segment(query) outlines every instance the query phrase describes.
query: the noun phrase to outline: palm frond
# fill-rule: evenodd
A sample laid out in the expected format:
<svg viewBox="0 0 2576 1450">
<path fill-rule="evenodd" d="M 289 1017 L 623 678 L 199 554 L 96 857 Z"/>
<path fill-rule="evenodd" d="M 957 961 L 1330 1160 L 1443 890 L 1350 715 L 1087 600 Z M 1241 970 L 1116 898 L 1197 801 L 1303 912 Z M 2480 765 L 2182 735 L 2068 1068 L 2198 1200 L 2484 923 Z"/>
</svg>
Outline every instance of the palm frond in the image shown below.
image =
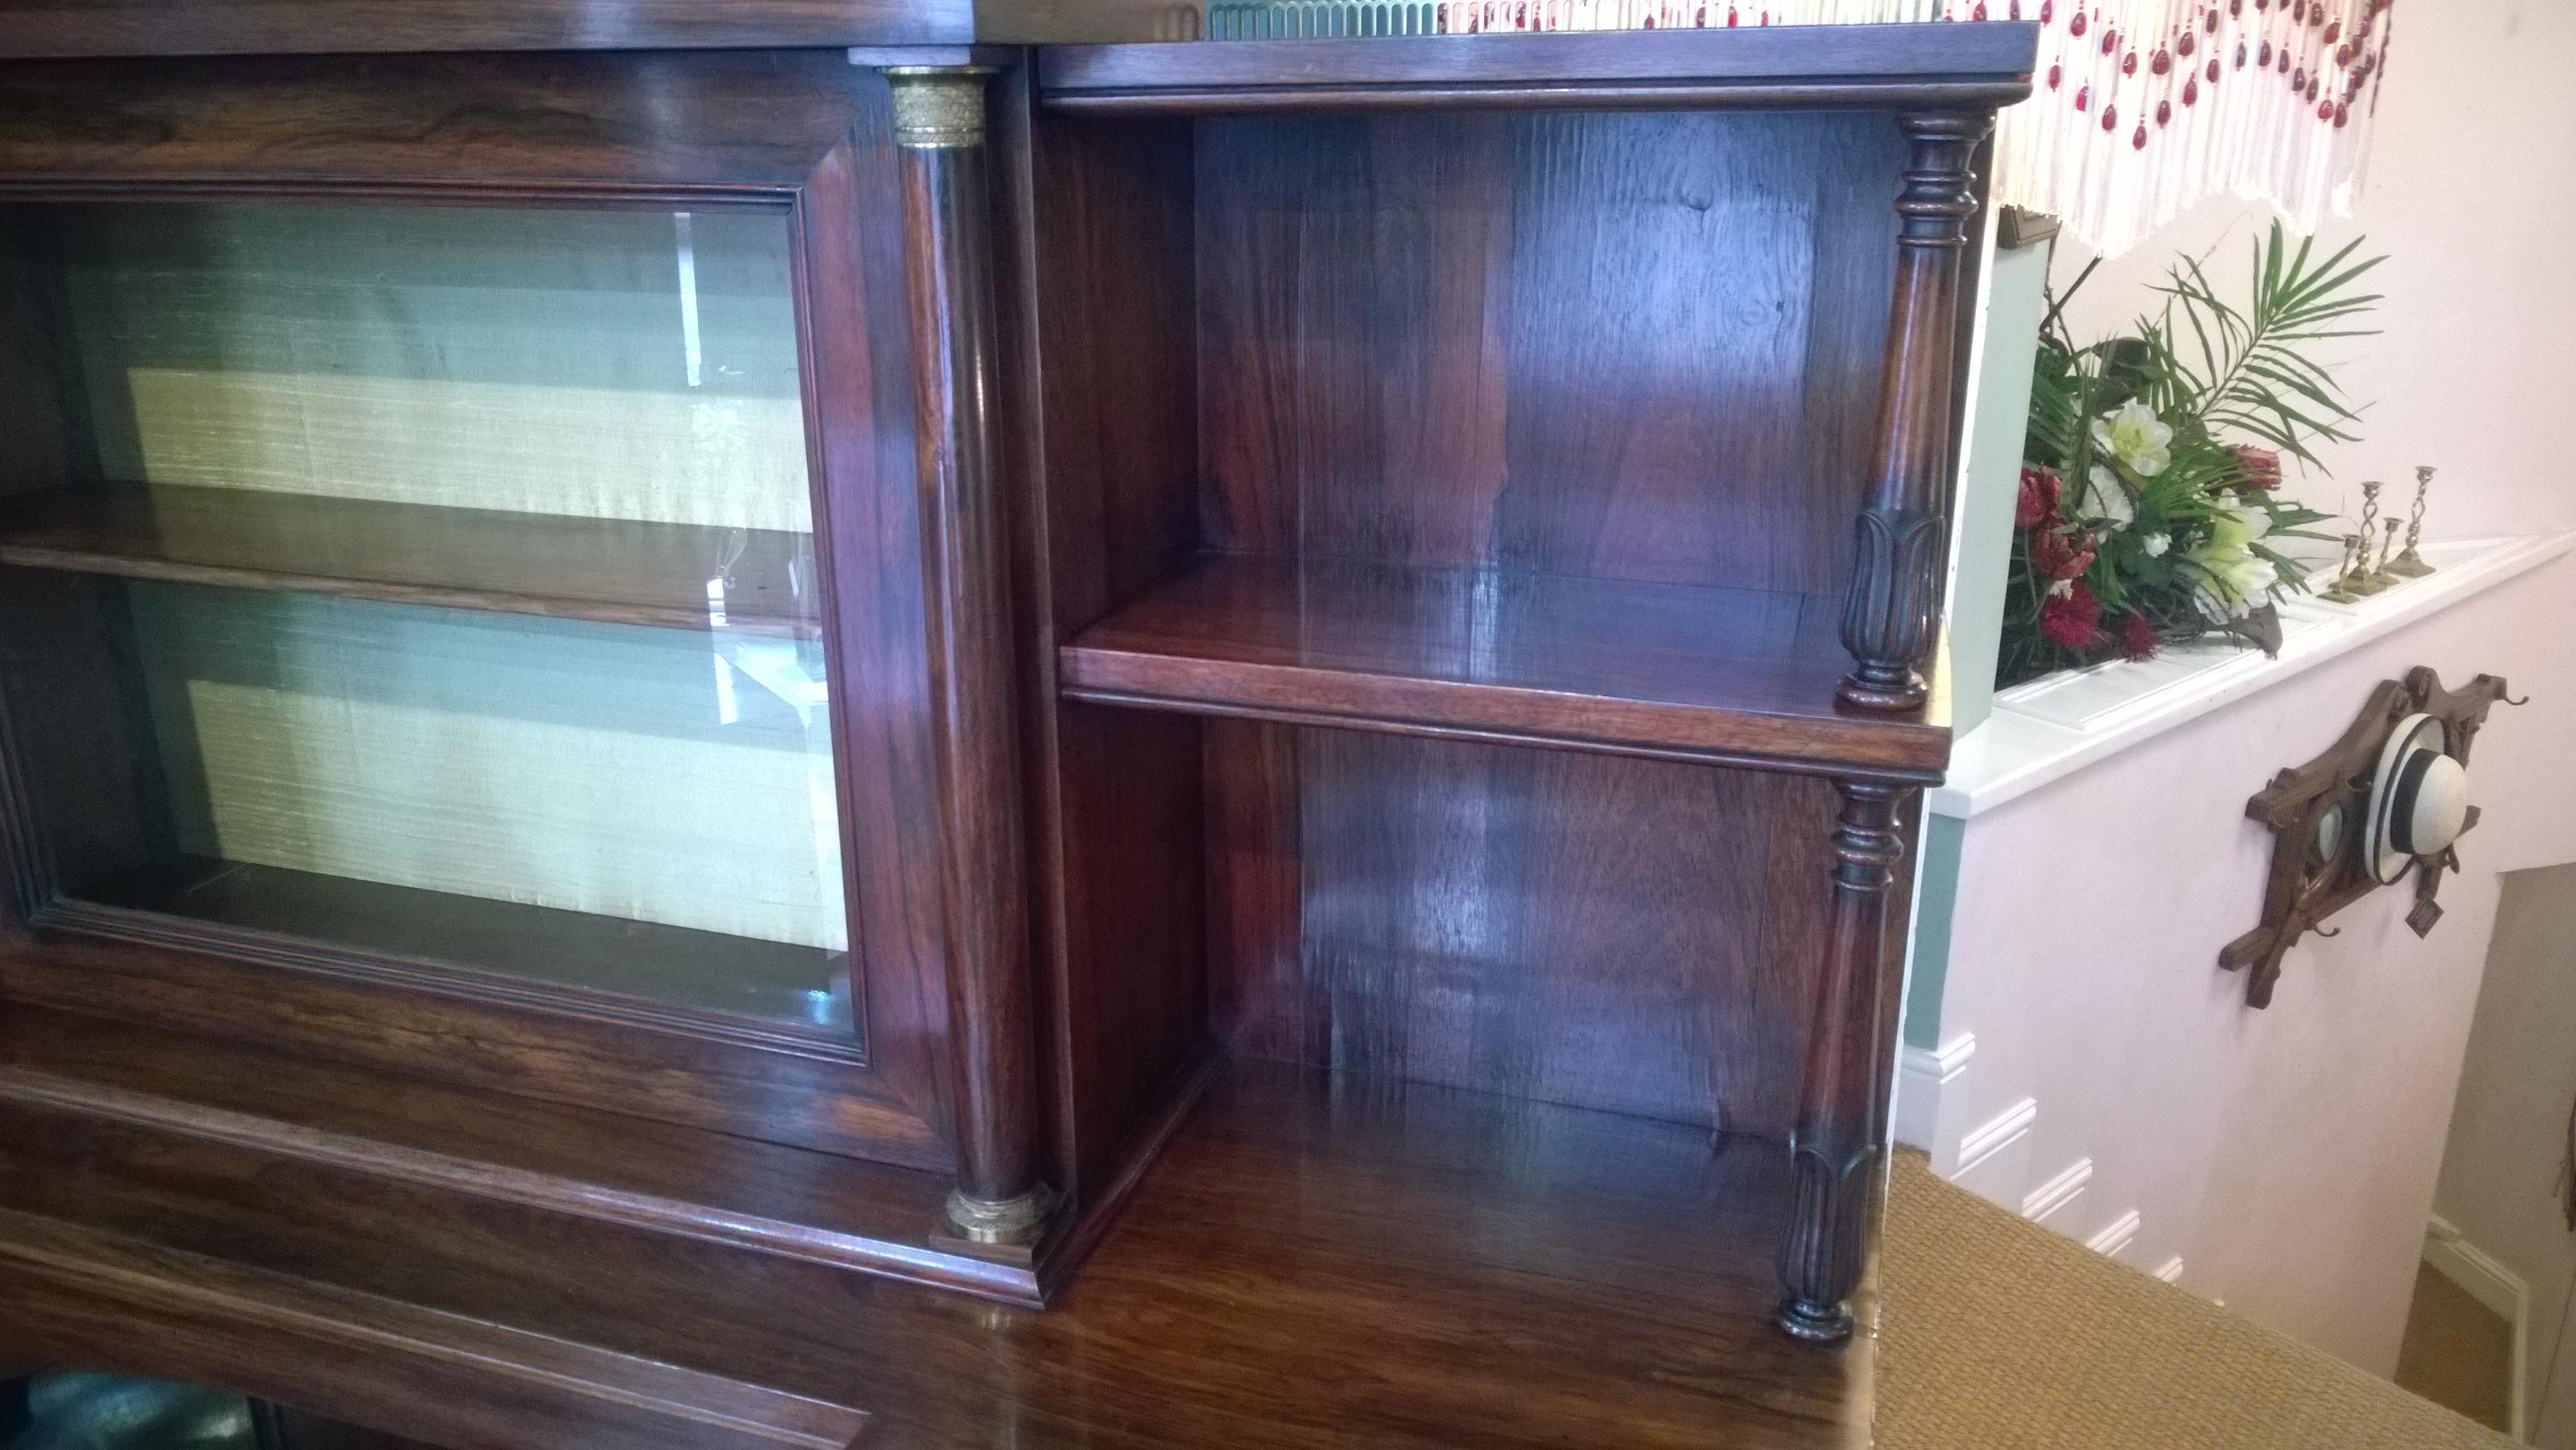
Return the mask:
<svg viewBox="0 0 2576 1450">
<path fill-rule="evenodd" d="M 2248 436 L 2322 471 L 2315 449 L 2322 443 L 2350 441 L 2356 414 L 2329 373 L 2304 352 L 2315 344 L 2374 334 L 2371 329 L 2342 326 L 2367 314 L 2381 298 L 2350 289 L 2384 258 L 2355 259 L 2359 238 L 2318 259 L 2311 238 L 2292 244 L 2277 221 L 2254 256 L 2249 298 L 2242 310 L 2222 298 L 2197 259 L 2182 259 L 2159 290 L 2167 300 L 2163 315 L 2139 324 L 2167 386 L 2159 400 L 2177 427 Z"/>
</svg>

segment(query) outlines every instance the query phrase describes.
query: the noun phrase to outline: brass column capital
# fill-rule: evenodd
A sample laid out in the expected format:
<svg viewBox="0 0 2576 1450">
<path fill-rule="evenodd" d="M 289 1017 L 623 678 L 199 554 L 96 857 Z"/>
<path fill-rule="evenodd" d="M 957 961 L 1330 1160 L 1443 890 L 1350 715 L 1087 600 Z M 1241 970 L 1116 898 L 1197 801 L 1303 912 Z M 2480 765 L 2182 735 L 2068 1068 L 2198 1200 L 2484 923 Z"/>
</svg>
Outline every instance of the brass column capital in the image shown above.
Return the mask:
<svg viewBox="0 0 2576 1450">
<path fill-rule="evenodd" d="M 891 86 L 895 145 L 910 149 L 953 149 L 977 147 L 985 143 L 985 79 L 995 71 L 991 66 L 892 66 L 882 68 Z"/>
</svg>

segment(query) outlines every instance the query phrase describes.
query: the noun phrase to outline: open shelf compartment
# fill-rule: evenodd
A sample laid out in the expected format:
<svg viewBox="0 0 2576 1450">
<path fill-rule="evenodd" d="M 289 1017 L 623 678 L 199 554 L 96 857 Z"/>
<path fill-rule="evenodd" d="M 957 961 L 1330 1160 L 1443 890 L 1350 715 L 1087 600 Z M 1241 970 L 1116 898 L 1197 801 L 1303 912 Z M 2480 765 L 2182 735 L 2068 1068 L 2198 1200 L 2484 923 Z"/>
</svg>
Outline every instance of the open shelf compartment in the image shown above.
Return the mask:
<svg viewBox="0 0 2576 1450">
<path fill-rule="evenodd" d="M 1213 714 L 1717 762 L 1934 774 L 1946 763 L 1949 737 L 1940 700 L 1918 717 L 1859 714 L 1836 706 L 1834 685 L 1849 663 L 1836 634 L 1842 601 L 1824 596 L 1587 578 L 1239 555 L 1213 555 L 1082 633 L 1060 651 L 1060 687 L 1072 698 Z"/>
</svg>

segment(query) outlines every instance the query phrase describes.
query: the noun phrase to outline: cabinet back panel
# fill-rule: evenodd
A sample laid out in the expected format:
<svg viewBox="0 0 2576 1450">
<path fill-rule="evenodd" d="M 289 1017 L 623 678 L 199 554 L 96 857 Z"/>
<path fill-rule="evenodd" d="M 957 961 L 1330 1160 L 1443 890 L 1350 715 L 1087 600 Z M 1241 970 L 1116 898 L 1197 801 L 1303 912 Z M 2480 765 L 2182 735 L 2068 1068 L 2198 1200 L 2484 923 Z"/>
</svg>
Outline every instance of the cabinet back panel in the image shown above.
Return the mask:
<svg viewBox="0 0 2576 1450">
<path fill-rule="evenodd" d="M 172 794 L 180 849 L 195 855 L 830 949 L 847 947 L 828 725 L 739 678 L 699 633 L 140 582 L 131 587 L 143 676 Z"/>
<path fill-rule="evenodd" d="M 1340 731 L 1220 722 L 1208 726 L 1215 1013 L 1240 1053 L 1778 1136 L 1791 1127 L 1828 871 L 1833 789 L 1822 780 L 1573 753 L 1442 742 Z"/>
<path fill-rule="evenodd" d="M 1469 115 L 1203 121 L 1196 146 L 1205 532 L 1212 548 L 1802 591 L 1841 587 L 1875 408 L 1894 248 L 1890 205 L 1901 154 L 1895 127 L 1880 115 Z"/>
</svg>

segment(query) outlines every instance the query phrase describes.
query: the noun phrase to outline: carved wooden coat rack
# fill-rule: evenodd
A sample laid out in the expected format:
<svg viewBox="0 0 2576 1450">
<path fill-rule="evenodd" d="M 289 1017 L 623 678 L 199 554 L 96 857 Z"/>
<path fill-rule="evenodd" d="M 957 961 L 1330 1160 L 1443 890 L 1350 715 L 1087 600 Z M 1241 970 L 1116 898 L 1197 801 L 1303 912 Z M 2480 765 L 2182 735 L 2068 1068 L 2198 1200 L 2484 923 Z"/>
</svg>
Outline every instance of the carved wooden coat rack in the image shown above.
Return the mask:
<svg viewBox="0 0 2576 1450">
<path fill-rule="evenodd" d="M 2331 748 L 2302 766 L 2282 771 L 2248 802 L 2247 815 L 2271 829 L 2276 837 L 2260 925 L 2230 942 L 2218 956 L 2223 969 L 2247 970 L 2247 1004 L 2256 1008 L 2268 1007 L 2286 950 L 2310 931 L 2334 936 L 2322 923 L 2383 884 L 2366 860 L 2366 819 L 2378 761 L 2393 729 L 2410 715 L 2428 714 L 2445 728 L 2444 752 L 2466 765 L 2474 737 L 2494 702 L 2508 699 L 2505 680 L 2482 673 L 2457 693 L 2443 688 L 2434 669 L 2418 666 L 2401 681 L 2382 681 L 2355 722 Z M 2435 898 L 2444 873 L 2459 870 L 2455 848 L 2449 846 L 2414 861 L 2416 904 L 2406 920 L 2419 937 L 2427 935 L 2442 913 Z M 2470 807 L 2463 833 L 2477 822 L 2476 808 Z"/>
</svg>

